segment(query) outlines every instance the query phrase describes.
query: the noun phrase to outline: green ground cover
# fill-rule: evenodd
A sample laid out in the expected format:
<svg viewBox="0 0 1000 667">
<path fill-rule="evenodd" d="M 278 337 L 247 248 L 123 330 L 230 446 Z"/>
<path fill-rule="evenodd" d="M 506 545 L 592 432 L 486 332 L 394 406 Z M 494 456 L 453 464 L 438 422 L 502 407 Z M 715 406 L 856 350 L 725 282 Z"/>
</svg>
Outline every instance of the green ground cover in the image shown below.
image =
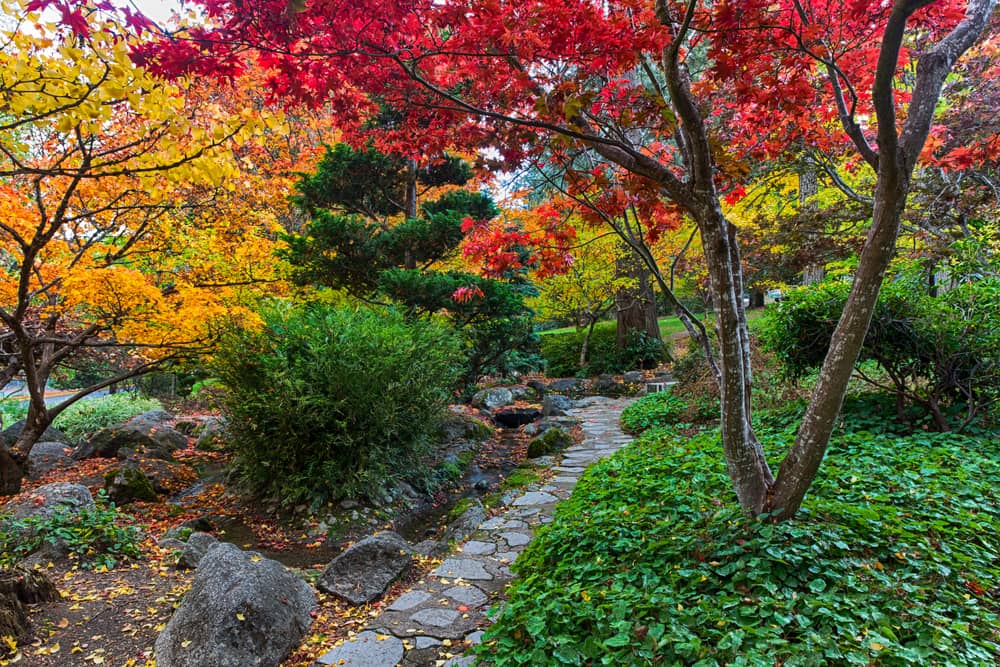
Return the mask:
<svg viewBox="0 0 1000 667">
<path fill-rule="evenodd" d="M 996 665 L 1000 657 L 1000 441 L 995 433 L 949 434 L 914 432 L 885 418 L 894 412 L 884 399 L 869 395 L 850 399 L 819 476 L 796 520 L 776 525 L 747 519 L 737 506 L 725 469 L 717 429 L 686 437 L 670 426 L 648 429 L 632 446 L 589 468 L 570 499 L 558 507 L 554 523 L 543 529 L 513 567 L 519 576 L 501 619 L 489 632 L 481 653 L 496 667 L 515 665 Z M 761 415 L 759 433 L 772 457 L 785 450 L 793 436 L 802 408 L 801 404 Z"/>
</svg>

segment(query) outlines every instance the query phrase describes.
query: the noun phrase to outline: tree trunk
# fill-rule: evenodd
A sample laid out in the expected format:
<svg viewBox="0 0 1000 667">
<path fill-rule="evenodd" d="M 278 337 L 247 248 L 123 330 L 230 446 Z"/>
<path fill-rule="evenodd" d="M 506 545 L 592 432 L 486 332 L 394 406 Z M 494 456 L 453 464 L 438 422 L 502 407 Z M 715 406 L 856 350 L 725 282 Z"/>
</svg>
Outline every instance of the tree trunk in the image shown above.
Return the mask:
<svg viewBox="0 0 1000 667">
<path fill-rule="evenodd" d="M 405 199 L 405 208 L 404 215 L 407 220 L 413 219 L 417 217 L 417 165 L 415 160 L 407 160 L 407 181 Z M 405 269 L 412 270 L 416 268 L 416 262 L 411 248 L 405 250 L 404 263 Z"/>
<path fill-rule="evenodd" d="M 26 643 L 30 637 L 28 615 L 24 605 L 55 600 L 61 596 L 54 584 L 41 572 L 14 566 L 16 567 L 0 569 L 0 637 L 10 637 L 22 644 Z M 5 644 L 0 643 L 0 657 L 4 656 Z"/>
<path fill-rule="evenodd" d="M 798 173 L 799 209 L 815 209 L 815 204 L 808 201 L 818 194 L 818 182 L 815 168 L 804 168 Z M 821 282 L 825 276 L 825 266 L 821 261 L 815 260 L 804 266 L 802 274 L 802 284 L 807 285 Z"/>
<path fill-rule="evenodd" d="M 641 331 L 654 340 L 660 340 L 657 306 L 649 269 L 631 247 L 622 245 L 622 254 L 616 262 L 617 277 L 630 278 L 630 285 L 619 289 L 615 296 L 617 321 L 617 331 L 616 342 L 619 350 L 623 349 L 628 343 L 633 331 Z"/>
<path fill-rule="evenodd" d="M 592 335 L 598 319 L 595 317 L 590 319 L 589 323 L 587 327 L 581 347 L 578 366 L 582 369 L 585 367 L 588 359 L 589 345 Z"/>
<path fill-rule="evenodd" d="M 698 216 L 709 272 L 710 286 L 716 318 L 716 331 L 719 343 L 721 412 L 721 434 L 728 472 L 741 507 L 750 514 L 758 514 L 765 510 L 773 476 L 752 426 L 751 401 L 752 372 L 750 364 L 750 343 L 742 296 L 743 284 L 735 228 L 726 220 L 716 200 L 703 205 Z"/>
<path fill-rule="evenodd" d="M 822 461 L 874 311 L 884 275 L 895 252 L 895 245 L 908 188 L 908 178 L 900 179 L 901 175 L 890 169 L 885 169 L 879 179 L 872 227 L 861 254 L 852 288 L 835 331 L 817 383 L 794 444 L 781 464 L 771 504 L 777 517 L 792 516 L 797 511 Z"/>
</svg>

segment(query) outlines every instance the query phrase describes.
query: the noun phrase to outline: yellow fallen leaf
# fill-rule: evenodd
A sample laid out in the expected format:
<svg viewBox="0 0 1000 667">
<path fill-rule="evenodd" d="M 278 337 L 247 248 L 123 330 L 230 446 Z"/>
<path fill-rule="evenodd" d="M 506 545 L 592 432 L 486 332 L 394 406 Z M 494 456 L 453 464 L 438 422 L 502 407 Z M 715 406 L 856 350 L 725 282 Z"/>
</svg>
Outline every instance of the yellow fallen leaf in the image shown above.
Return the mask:
<svg viewBox="0 0 1000 667">
<path fill-rule="evenodd" d="M 57 628 L 63 629 L 67 628 L 69 625 L 69 620 L 66 618 L 62 618 L 57 624 Z"/>
<path fill-rule="evenodd" d="M 236 618 L 241 621 L 245 621 L 246 619 L 244 614 L 242 613 L 236 613 Z"/>
</svg>

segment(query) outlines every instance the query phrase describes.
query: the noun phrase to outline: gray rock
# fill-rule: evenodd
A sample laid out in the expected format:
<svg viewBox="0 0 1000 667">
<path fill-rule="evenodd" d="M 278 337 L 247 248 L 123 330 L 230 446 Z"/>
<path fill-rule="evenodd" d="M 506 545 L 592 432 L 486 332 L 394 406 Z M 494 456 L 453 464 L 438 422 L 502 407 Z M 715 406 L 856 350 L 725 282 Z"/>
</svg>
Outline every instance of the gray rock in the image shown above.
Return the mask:
<svg viewBox="0 0 1000 667">
<path fill-rule="evenodd" d="M 413 548 L 400 536 L 390 530 L 366 538 L 347 549 L 329 564 L 317 582 L 319 589 L 357 605 L 368 603 L 383 595 L 389 585 L 411 567 Z"/>
<path fill-rule="evenodd" d="M 527 492 L 513 502 L 514 505 L 519 507 L 535 505 L 543 505 L 557 502 L 558 499 L 550 494 L 543 492 Z"/>
<path fill-rule="evenodd" d="M 192 569 L 197 568 L 199 564 L 211 549 L 219 544 L 218 540 L 213 536 L 207 533 L 201 532 L 194 532 L 189 537 L 177 562 L 177 568 L 182 569 Z"/>
<path fill-rule="evenodd" d="M 573 401 L 568 397 L 557 394 L 548 394 L 543 398 L 542 405 L 542 412 L 543 416 L 561 416 L 565 415 L 567 411 L 573 408 Z"/>
<path fill-rule="evenodd" d="M 192 587 L 155 642 L 156 659 L 158 667 L 278 667 L 299 643 L 312 623 L 310 612 L 317 607 L 317 599 L 311 588 L 279 563 L 239 549 L 231 544 L 220 543 L 203 558 L 196 572 Z"/>
<path fill-rule="evenodd" d="M 170 537 L 164 537 L 157 540 L 157 545 L 162 548 L 177 551 L 182 551 L 185 549 L 186 543 L 178 539 Z"/>
<path fill-rule="evenodd" d="M 126 504 L 136 501 L 156 501 L 157 495 L 153 484 L 136 461 L 127 460 L 117 469 L 108 472 L 105 477 L 105 488 L 110 499 L 120 505 Z"/>
<path fill-rule="evenodd" d="M 414 639 L 414 647 L 419 650 L 441 645 L 442 641 L 436 638 L 424 636 L 416 636 Z"/>
<path fill-rule="evenodd" d="M 387 609 L 390 611 L 406 611 L 422 604 L 432 598 L 429 592 L 417 590 L 412 590 L 399 596 Z"/>
<path fill-rule="evenodd" d="M 448 558 L 431 573 L 436 576 L 448 578 L 459 578 L 467 580 L 473 580 L 488 581 L 493 579 L 493 575 L 489 574 L 484 568 L 481 561 L 470 558 Z"/>
<path fill-rule="evenodd" d="M 491 542 L 485 542 L 473 540 L 464 544 L 461 549 L 464 554 L 471 555 L 490 555 L 496 551 L 496 545 Z"/>
<path fill-rule="evenodd" d="M 195 443 L 195 448 L 204 451 L 219 451 L 225 448 L 226 428 L 227 424 L 224 419 L 216 417 L 208 417 L 203 420 L 202 425 L 198 432 L 198 437 Z"/>
<path fill-rule="evenodd" d="M 478 392 L 472 397 L 471 402 L 473 406 L 489 410 L 495 410 L 502 407 L 511 405 L 514 401 L 514 396 L 510 389 L 502 387 L 495 387 L 482 390 Z"/>
<path fill-rule="evenodd" d="M 33 517 L 49 518 L 59 511 L 74 514 L 86 509 L 95 507 L 93 498 L 89 490 L 84 485 L 62 482 L 58 482 L 41 486 L 33 490 L 25 500 L 15 504 L 9 504 L 2 509 L 4 514 L 10 513 L 12 518 L 16 520 L 21 520 Z"/>
<path fill-rule="evenodd" d="M 483 638 L 484 632 L 482 631 L 476 631 L 466 636 L 465 640 L 468 644 L 473 645 L 477 645 L 481 643 Z"/>
<path fill-rule="evenodd" d="M 586 391 L 588 384 L 586 380 L 579 378 L 565 378 L 553 380 L 547 384 L 547 391 L 554 392 L 573 396 L 581 394 Z"/>
<path fill-rule="evenodd" d="M 93 435 L 74 452 L 74 459 L 84 459 L 94 457 L 114 458 L 119 456 L 120 449 L 129 449 L 153 458 L 170 459 L 173 452 L 187 445 L 187 438 L 182 434 L 171 427 L 161 417 L 169 414 L 162 411 L 154 411 L 136 416 L 123 424 L 102 429 Z"/>
<path fill-rule="evenodd" d="M 515 386 L 509 388 L 513 396 L 516 401 L 524 401 L 528 402 L 535 401 L 539 398 L 539 392 L 531 386 Z"/>
<path fill-rule="evenodd" d="M 527 450 L 527 457 L 533 459 L 555 453 L 564 449 L 573 444 L 572 437 L 556 425 L 544 430 L 540 435 L 539 435 L 529 442 Z"/>
<path fill-rule="evenodd" d="M 447 550 L 447 544 L 434 539 L 426 539 L 416 544 L 413 548 L 415 553 L 424 556 L 435 556 L 440 554 Z"/>
<path fill-rule="evenodd" d="M 27 470 L 29 478 L 36 479 L 53 470 L 71 467 L 76 464 L 70 455 L 72 447 L 63 442 L 48 441 L 46 442 L 37 442 L 31 449 L 27 458 Z"/>
<path fill-rule="evenodd" d="M 461 615 L 458 611 L 442 608 L 427 608 L 414 613 L 411 617 L 414 622 L 427 627 L 440 628 L 448 627 L 458 619 Z"/>
<path fill-rule="evenodd" d="M 487 516 L 485 508 L 479 500 L 473 500 L 469 506 L 451 525 L 448 532 L 448 540 L 462 541 L 478 529 L 480 525 L 486 520 Z"/>
<path fill-rule="evenodd" d="M 16 422 L 1 432 L 0 433 L 0 445 L 8 448 L 14 445 L 21 434 L 27 421 L 23 419 Z M 73 444 L 72 439 L 57 429 L 50 426 L 43 432 L 38 441 L 53 442 L 60 442 L 68 444 Z"/>
<path fill-rule="evenodd" d="M 640 385 L 644 384 L 644 377 L 642 371 L 630 371 L 623 374 L 623 382 L 628 385 Z"/>
<path fill-rule="evenodd" d="M 444 591 L 444 594 L 459 603 L 465 605 L 472 607 L 477 607 L 486 603 L 489 598 L 483 591 L 474 586 L 455 586 Z"/>
<path fill-rule="evenodd" d="M 396 665 L 402 660 L 404 653 L 404 647 L 401 640 L 391 635 L 381 635 L 373 631 L 366 631 L 336 647 L 318 659 L 317 664 L 322 665 L 342 665 L 346 667 L 390 667 Z"/>
<path fill-rule="evenodd" d="M 492 426 L 473 416 L 453 411 L 449 411 L 444 414 L 440 428 L 443 439 L 448 443 L 464 440 L 478 442 L 488 439 L 493 434 L 494 430 Z"/>
<path fill-rule="evenodd" d="M 531 541 L 531 537 L 523 533 L 515 532 L 505 532 L 500 533 L 500 537 L 504 539 L 511 547 L 525 546 Z"/>
</svg>

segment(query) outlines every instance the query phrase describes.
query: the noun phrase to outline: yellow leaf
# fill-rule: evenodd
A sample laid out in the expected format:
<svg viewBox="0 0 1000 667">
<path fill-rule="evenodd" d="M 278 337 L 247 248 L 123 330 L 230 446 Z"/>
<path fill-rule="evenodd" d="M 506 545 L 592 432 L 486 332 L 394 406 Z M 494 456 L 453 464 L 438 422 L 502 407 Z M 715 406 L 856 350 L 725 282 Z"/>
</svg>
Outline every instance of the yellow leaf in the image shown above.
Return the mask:
<svg viewBox="0 0 1000 667">
<path fill-rule="evenodd" d="M 886 647 L 880 643 L 876 642 L 871 642 L 869 645 L 871 649 L 875 650 L 876 651 L 880 651 L 882 650 Z"/>
<path fill-rule="evenodd" d="M 246 619 L 244 614 L 242 613 L 236 613 L 236 618 L 241 621 L 245 621 Z"/>
</svg>

